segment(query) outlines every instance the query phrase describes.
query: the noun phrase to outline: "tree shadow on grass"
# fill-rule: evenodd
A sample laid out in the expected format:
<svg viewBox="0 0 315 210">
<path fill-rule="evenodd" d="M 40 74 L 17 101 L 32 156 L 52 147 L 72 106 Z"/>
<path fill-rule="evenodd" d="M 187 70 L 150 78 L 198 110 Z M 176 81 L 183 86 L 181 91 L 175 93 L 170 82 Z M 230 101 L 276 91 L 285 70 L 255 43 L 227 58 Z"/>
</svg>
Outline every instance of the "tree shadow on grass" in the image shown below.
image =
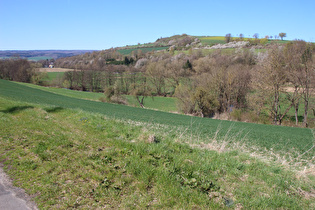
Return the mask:
<svg viewBox="0 0 315 210">
<path fill-rule="evenodd" d="M 7 113 L 12 113 L 10 114 L 15 113 L 22 111 L 26 109 L 31 109 L 35 107 L 31 106 L 14 106 L 9 108 L 8 108 L 5 110 L 0 110 L 0 112 Z"/>
<path fill-rule="evenodd" d="M 304 116 L 298 116 L 298 122 L 303 122 L 304 118 Z M 295 116 L 291 116 L 290 119 L 290 121 L 295 122 L 296 118 L 295 120 Z"/>
<path fill-rule="evenodd" d="M 49 113 L 59 112 L 60 111 L 64 109 L 65 108 L 59 107 L 51 107 L 53 108 L 49 108 L 43 109 Z"/>
</svg>

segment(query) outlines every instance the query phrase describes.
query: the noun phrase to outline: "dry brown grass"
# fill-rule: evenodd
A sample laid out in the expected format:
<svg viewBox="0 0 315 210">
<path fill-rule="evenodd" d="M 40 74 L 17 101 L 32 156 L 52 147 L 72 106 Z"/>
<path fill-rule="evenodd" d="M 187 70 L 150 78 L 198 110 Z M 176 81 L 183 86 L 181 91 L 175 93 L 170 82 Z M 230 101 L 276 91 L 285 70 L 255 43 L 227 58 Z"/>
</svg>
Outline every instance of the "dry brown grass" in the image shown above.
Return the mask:
<svg viewBox="0 0 315 210">
<path fill-rule="evenodd" d="M 61 72 L 74 71 L 74 69 L 60 68 L 39 68 L 39 71 L 42 72 Z"/>
<path fill-rule="evenodd" d="M 294 93 L 295 92 L 295 88 L 293 87 L 286 87 L 285 86 L 284 91 L 291 93 Z M 315 89 L 314 88 L 310 88 L 310 91 L 313 95 L 315 93 Z M 301 89 L 300 88 L 299 93 L 302 93 L 304 91 Z"/>
</svg>

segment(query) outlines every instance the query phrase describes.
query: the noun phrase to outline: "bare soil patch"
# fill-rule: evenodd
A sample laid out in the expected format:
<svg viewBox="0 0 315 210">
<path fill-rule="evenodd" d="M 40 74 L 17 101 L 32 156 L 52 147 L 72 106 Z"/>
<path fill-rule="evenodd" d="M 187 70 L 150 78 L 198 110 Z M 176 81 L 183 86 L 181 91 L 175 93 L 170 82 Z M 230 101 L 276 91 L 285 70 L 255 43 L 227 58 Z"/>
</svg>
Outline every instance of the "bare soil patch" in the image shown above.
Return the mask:
<svg viewBox="0 0 315 210">
<path fill-rule="evenodd" d="M 61 72 L 74 71 L 74 69 L 60 68 L 39 68 L 39 71 L 42 72 Z"/>
<path fill-rule="evenodd" d="M 286 87 L 283 89 L 287 92 L 294 93 L 295 92 L 295 88 L 293 87 Z M 310 92 L 313 93 L 315 93 L 315 89 L 311 88 L 310 87 Z M 299 93 L 302 93 L 302 91 L 300 88 Z"/>
</svg>

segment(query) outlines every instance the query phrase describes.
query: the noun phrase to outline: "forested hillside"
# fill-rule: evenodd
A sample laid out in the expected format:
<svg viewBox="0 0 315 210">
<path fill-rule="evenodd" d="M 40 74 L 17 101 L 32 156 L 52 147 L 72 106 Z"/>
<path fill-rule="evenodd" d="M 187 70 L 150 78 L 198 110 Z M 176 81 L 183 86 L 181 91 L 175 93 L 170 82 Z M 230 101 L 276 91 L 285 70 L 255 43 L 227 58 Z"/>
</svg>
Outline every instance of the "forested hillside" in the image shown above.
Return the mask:
<svg viewBox="0 0 315 210">
<path fill-rule="evenodd" d="M 215 40 L 210 37 L 194 37 L 185 35 L 166 38 L 161 38 L 151 45 L 156 47 L 169 46 L 167 50 L 143 52 L 144 46 L 136 48 L 126 47 L 133 50 L 127 56 L 120 53 L 124 49 L 118 48 L 56 60 L 56 65 L 60 67 L 76 69 L 76 71 L 66 73 L 64 78 L 68 88 L 72 89 L 94 91 L 107 91 L 109 101 L 112 96 L 114 101 L 119 102 L 118 96 L 124 94 L 139 96 L 157 95 L 177 97 L 180 101 L 179 110 L 184 113 L 207 117 L 225 114 L 237 120 L 266 123 L 293 125 L 314 125 L 314 103 L 312 95 L 314 91 L 314 44 L 298 40 L 290 42 L 273 41 L 266 39 L 251 39 L 226 37 L 216 38 L 216 42 L 205 42 L 205 40 Z"/>
</svg>

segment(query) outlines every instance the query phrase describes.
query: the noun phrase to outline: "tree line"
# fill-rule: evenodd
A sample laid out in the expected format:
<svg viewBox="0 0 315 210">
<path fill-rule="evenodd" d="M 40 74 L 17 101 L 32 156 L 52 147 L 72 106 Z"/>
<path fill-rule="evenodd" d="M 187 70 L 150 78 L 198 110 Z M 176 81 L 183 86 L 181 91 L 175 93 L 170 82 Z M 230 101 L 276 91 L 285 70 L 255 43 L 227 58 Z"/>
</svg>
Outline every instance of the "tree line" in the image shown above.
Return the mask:
<svg viewBox="0 0 315 210">
<path fill-rule="evenodd" d="M 11 59 L 6 59 L 0 60 L 0 79 L 22 82 L 40 84 L 42 83 L 42 77 L 43 75 L 39 73 L 38 68 L 40 64 L 34 62 L 30 62 L 26 59 L 18 58 L 15 58 Z"/>
</svg>

